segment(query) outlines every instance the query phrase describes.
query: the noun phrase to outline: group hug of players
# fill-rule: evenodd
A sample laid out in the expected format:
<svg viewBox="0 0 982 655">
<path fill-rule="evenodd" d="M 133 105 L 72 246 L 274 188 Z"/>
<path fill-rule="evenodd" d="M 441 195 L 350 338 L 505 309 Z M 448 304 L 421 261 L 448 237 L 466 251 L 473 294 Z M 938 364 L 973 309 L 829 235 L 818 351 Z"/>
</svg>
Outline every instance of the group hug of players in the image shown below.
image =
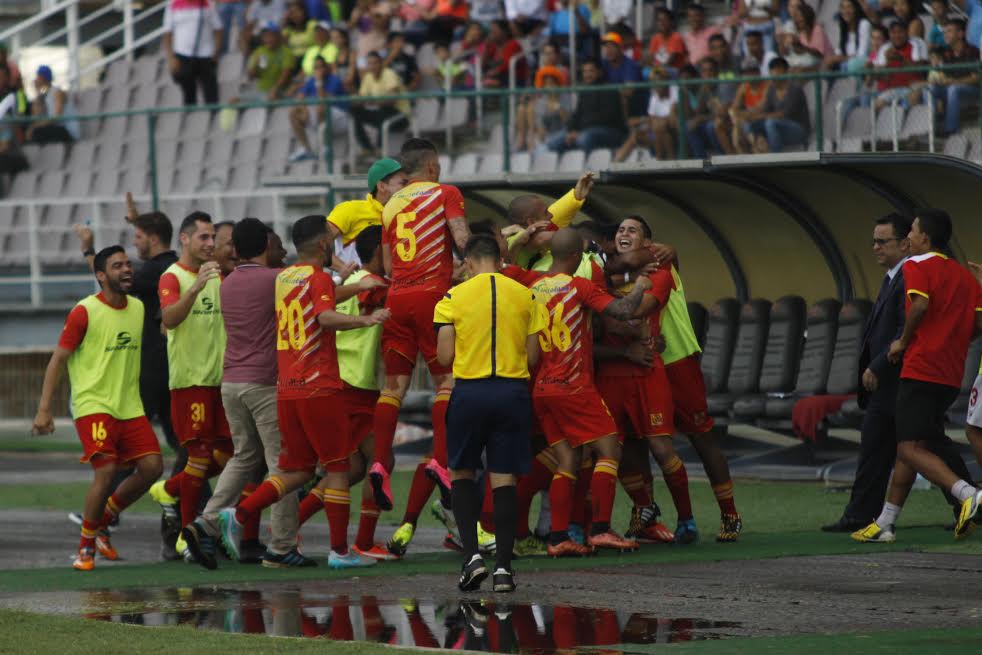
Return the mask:
<svg viewBox="0 0 982 655">
<path fill-rule="evenodd" d="M 52 432 L 52 398 L 67 365 L 77 432 L 95 477 L 85 502 L 76 570 L 92 570 L 96 556 L 117 560 L 107 527 L 148 490 L 181 532 L 175 548 L 188 559 L 214 569 L 219 542 L 229 557 L 273 567 L 314 566 L 296 547 L 297 528 L 324 508 L 330 528 L 330 568 L 361 567 L 404 556 L 433 490 L 441 492 L 430 510 L 449 528 L 445 546 L 466 550 L 471 538 L 458 532 L 452 491 L 457 470 L 471 468 L 460 448 L 447 448 L 448 407 L 453 411 L 455 381 L 503 377 L 524 380 L 532 401 L 491 398 L 501 415 L 529 416 L 528 447 L 516 449 L 517 461 L 486 461 L 476 540 L 482 552 L 496 551 L 495 590 L 509 592 L 511 556 L 585 557 L 598 549 L 635 550 L 643 543 L 691 543 L 697 539 L 685 466 L 672 445 L 675 432 L 687 434 L 703 463 L 722 513 L 718 542 L 736 542 L 742 528 L 727 463 L 711 435 L 697 339 L 689 320 L 677 255 L 671 247 L 654 243 L 649 223 L 635 215 L 610 228 L 593 223 L 570 226 L 595 182 L 590 172 L 552 206 L 533 195 L 513 199 L 504 230 L 491 221 L 469 222 L 460 190 L 440 183 L 439 153 L 427 140 L 410 139 L 397 159 L 381 159 L 370 168 L 367 199 L 341 203 L 327 216 L 304 216 L 291 227 L 297 262 L 280 269 L 273 259 L 269 229 L 257 219 L 243 219 L 230 228 L 237 266 L 224 275 L 215 259 L 216 230 L 208 214 L 193 212 L 180 224 L 180 258 L 161 275 L 158 292 L 167 345 L 171 418 L 188 463 L 174 476 L 158 482 L 163 469 L 159 446 L 138 395 L 144 305 L 130 294 L 134 270 L 122 246 L 103 248 L 91 261 L 101 290 L 73 308 L 46 373 L 34 431 Z M 420 354 L 434 382 L 432 454 L 416 468 L 401 525 L 385 544 L 375 542 L 378 513 L 395 508 L 391 489 L 392 449 L 400 408 Z M 452 301 L 454 283 L 478 274 L 490 276 L 492 293 L 479 348 L 458 331 L 455 352 L 440 353 L 437 330 L 453 312 L 481 311 L 480 302 Z M 508 314 L 512 309 L 504 282 L 493 283 L 502 277 L 530 288 L 535 309 L 528 318 L 529 346 L 514 365 Z M 659 465 L 677 513 L 677 528 L 666 528 L 653 497 L 649 451 Z M 542 491 L 548 491 L 551 531 L 543 544 L 529 529 L 529 505 Z M 618 480 L 633 502 L 631 523 L 622 537 L 609 524 Z M 356 542 L 349 548 L 350 487 L 365 478 Z M 259 516 L 272 505 L 271 542 L 257 553 Z M 205 481 L 218 475 L 214 494 L 202 511 L 199 501 Z M 491 482 L 497 473 L 513 475 L 507 494 Z M 133 471 L 112 490 L 118 470 Z"/>
</svg>

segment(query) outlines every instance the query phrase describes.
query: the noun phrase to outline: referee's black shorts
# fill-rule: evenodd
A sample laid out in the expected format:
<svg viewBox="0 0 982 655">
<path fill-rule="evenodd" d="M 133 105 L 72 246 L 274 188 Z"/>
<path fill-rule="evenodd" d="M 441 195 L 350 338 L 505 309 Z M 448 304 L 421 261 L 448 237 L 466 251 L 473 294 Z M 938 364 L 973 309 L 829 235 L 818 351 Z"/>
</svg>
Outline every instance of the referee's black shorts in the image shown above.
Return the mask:
<svg viewBox="0 0 982 655">
<path fill-rule="evenodd" d="M 897 442 L 912 441 L 932 441 L 945 439 L 946 412 L 957 398 L 960 392 L 958 388 L 924 381 L 902 378 L 899 382 L 895 419 Z"/>
<path fill-rule="evenodd" d="M 531 457 L 532 406 L 528 380 L 507 378 L 489 378 L 476 380 L 456 380 L 447 411 L 447 445 L 449 469 L 454 470 L 474 470 L 482 468 L 482 452 L 486 451 L 486 470 L 493 473 L 521 475 L 528 473 Z"/>
</svg>

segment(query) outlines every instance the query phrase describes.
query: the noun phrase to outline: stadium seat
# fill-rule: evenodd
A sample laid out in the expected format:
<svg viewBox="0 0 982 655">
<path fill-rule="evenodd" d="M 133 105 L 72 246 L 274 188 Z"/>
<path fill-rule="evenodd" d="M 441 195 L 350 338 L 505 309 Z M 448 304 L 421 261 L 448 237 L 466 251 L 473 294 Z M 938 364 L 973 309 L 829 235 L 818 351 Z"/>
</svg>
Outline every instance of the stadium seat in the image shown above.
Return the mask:
<svg viewBox="0 0 982 655">
<path fill-rule="evenodd" d="M 718 417 L 726 416 L 737 398 L 742 395 L 752 394 L 758 392 L 763 359 L 767 343 L 771 304 L 768 300 L 756 299 L 745 304 L 741 307 L 731 366 L 724 390 L 708 395 L 708 409 L 711 416 Z"/>
<path fill-rule="evenodd" d="M 112 196 L 116 194 L 119 181 L 119 172 L 114 169 L 101 169 L 93 178 L 92 186 L 93 194 L 101 196 Z"/>
<path fill-rule="evenodd" d="M 946 139 L 944 147 L 943 154 L 954 157 L 961 158 L 965 158 L 969 145 L 968 141 L 962 134 L 955 134 Z"/>
<path fill-rule="evenodd" d="M 701 348 L 705 346 L 708 321 L 708 311 L 701 303 L 695 302 L 688 302 L 687 305 L 689 319 L 698 342 Z"/>
<path fill-rule="evenodd" d="M 38 182 L 39 174 L 34 171 L 29 170 L 18 173 L 13 179 L 10 188 L 9 195 L 14 198 L 30 198 L 35 196 L 35 189 Z"/>
<path fill-rule="evenodd" d="M 451 128 L 464 126 L 468 123 L 469 103 L 469 99 L 465 98 L 451 98 L 446 101 L 443 110 L 440 123 L 445 128 L 448 120 Z"/>
<path fill-rule="evenodd" d="M 89 194 L 92 186 L 93 170 L 85 166 L 78 166 L 70 169 L 68 184 L 66 185 L 65 195 L 71 197 L 83 197 Z"/>
<path fill-rule="evenodd" d="M 452 170 L 452 159 L 449 155 L 445 154 L 441 154 L 438 158 L 441 170 L 449 172 Z"/>
<path fill-rule="evenodd" d="M 733 417 L 746 420 L 755 419 L 765 414 L 766 400 L 771 397 L 779 397 L 791 395 L 796 383 L 803 347 L 806 317 L 806 304 L 803 298 L 796 296 L 788 296 L 778 299 L 771 308 L 769 326 L 759 379 L 759 393 L 745 395 L 736 399 L 733 405 Z"/>
<path fill-rule="evenodd" d="M 532 160 L 531 155 L 527 152 L 519 152 L 517 153 L 512 153 L 510 162 L 511 166 L 511 173 L 525 174 L 530 172 L 532 167 Z"/>
<path fill-rule="evenodd" d="M 414 133 L 421 132 L 431 132 L 435 130 L 442 129 L 443 125 L 439 122 L 440 116 L 440 103 L 438 99 L 432 98 L 425 98 L 416 101 L 412 115 L 412 129 Z"/>
<path fill-rule="evenodd" d="M 230 51 L 221 58 L 218 68 L 218 81 L 238 80 L 242 78 L 245 65 L 244 57 L 239 51 Z"/>
<path fill-rule="evenodd" d="M 232 169 L 228 179 L 227 188 L 233 190 L 251 190 L 255 189 L 259 182 L 258 175 L 259 172 L 254 162 L 238 165 Z"/>
<path fill-rule="evenodd" d="M 958 426 L 965 426 L 972 388 L 979 371 L 980 357 L 982 357 L 982 339 L 976 339 L 970 346 L 966 358 L 964 372 L 959 395 L 948 411 L 947 416 L 949 422 Z"/>
<path fill-rule="evenodd" d="M 182 163 L 182 167 L 186 167 L 192 171 L 198 171 L 204 158 L 207 143 L 204 139 L 183 141 L 178 150 L 178 161 Z M 236 158 L 233 162 L 237 164 L 243 161 L 257 161 L 258 155 L 249 160 L 242 157 L 244 153 L 236 152 Z"/>
<path fill-rule="evenodd" d="M 531 170 L 537 173 L 551 173 L 555 172 L 558 164 L 558 153 L 548 150 L 536 151 L 532 157 Z M 515 162 L 516 158 L 523 153 L 517 153 L 512 155 L 512 166 L 513 172 L 519 172 Z"/>
<path fill-rule="evenodd" d="M 592 150 L 587 158 L 584 169 L 586 171 L 599 171 L 607 169 L 610 165 L 613 158 L 613 154 L 611 150 L 604 148 Z"/>
<path fill-rule="evenodd" d="M 490 154 L 485 154 L 481 159 L 478 170 L 479 174 L 484 175 L 495 175 L 500 174 L 503 170 L 503 155 L 496 153 L 492 153 Z"/>
<path fill-rule="evenodd" d="M 197 111 L 185 115 L 185 119 L 180 134 L 180 139 L 186 141 L 201 141 L 207 138 L 210 133 L 211 125 L 211 116 L 210 112 Z M 262 108 L 255 108 L 246 111 L 240 118 L 237 135 L 241 137 L 250 134 L 261 134 L 265 126 L 266 111 Z"/>
<path fill-rule="evenodd" d="M 478 163 L 477 155 L 473 153 L 466 153 L 457 157 L 454 161 L 452 169 L 453 176 L 468 176 L 476 174 Z"/>
<path fill-rule="evenodd" d="M 706 327 L 706 335 L 701 362 L 701 368 L 705 381 L 708 394 L 724 392 L 731 366 L 740 310 L 739 302 L 733 298 L 725 298 L 717 301 L 708 312 Z"/>
<path fill-rule="evenodd" d="M 857 139 L 864 143 L 870 141 L 872 130 L 872 122 L 871 113 L 868 107 L 856 106 L 849 114 L 845 121 L 842 132 L 842 136 L 843 140 L 850 139 Z"/>
<path fill-rule="evenodd" d="M 872 303 L 867 300 L 852 300 L 843 305 L 839 315 L 838 327 L 833 357 L 830 367 L 827 388 L 827 393 L 835 395 L 855 393 L 858 387 L 859 376 L 858 367 L 862 344 L 862 338 L 867 318 L 872 308 Z"/>
<path fill-rule="evenodd" d="M 898 104 L 882 108 L 877 115 L 875 129 L 875 137 L 878 142 L 889 142 L 899 137 L 904 121 L 904 115 L 905 111 L 903 107 Z"/>
<path fill-rule="evenodd" d="M 183 98 L 181 90 L 176 84 L 168 84 L 163 86 L 158 98 L 159 105 L 163 108 L 169 108 L 178 107 L 183 104 Z"/>
<path fill-rule="evenodd" d="M 62 195 L 64 189 L 66 174 L 60 170 L 52 170 L 42 174 L 39 180 L 36 192 L 37 197 L 42 198 L 56 198 Z"/>
<path fill-rule="evenodd" d="M 126 87 L 129 82 L 132 68 L 131 63 L 123 59 L 118 59 L 109 64 L 106 70 L 103 82 L 106 88 Z"/>
<path fill-rule="evenodd" d="M 923 136 L 926 137 L 930 131 L 932 119 L 929 106 L 921 104 L 911 107 L 904 122 L 900 134 L 900 139 L 906 139 Z"/>
<path fill-rule="evenodd" d="M 582 150 L 577 149 L 567 151 L 561 155 L 558 165 L 558 171 L 566 173 L 574 173 L 578 174 L 583 172 L 585 168 L 586 156 L 586 152 Z"/>
</svg>

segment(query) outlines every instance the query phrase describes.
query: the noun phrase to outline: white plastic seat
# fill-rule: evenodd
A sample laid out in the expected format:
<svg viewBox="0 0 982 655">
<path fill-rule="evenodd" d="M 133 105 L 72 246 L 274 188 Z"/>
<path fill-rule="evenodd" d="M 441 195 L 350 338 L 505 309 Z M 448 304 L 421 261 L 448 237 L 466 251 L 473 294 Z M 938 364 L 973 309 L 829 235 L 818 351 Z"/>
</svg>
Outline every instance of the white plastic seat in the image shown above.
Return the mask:
<svg viewBox="0 0 982 655">
<path fill-rule="evenodd" d="M 245 64 L 243 55 L 240 52 L 231 50 L 221 58 L 218 68 L 218 77 L 219 81 L 238 80 L 242 78 Z"/>
<path fill-rule="evenodd" d="M 236 136 L 240 138 L 248 136 L 261 135 L 265 129 L 266 121 L 266 109 L 261 107 L 254 107 L 247 110 L 240 115 L 237 129 Z"/>
<path fill-rule="evenodd" d="M 586 153 L 582 150 L 577 149 L 564 152 L 561 157 L 558 164 L 558 171 L 563 172 L 571 172 L 580 173 L 585 169 Z"/>
<path fill-rule="evenodd" d="M 239 165 L 245 162 L 259 162 L 262 158 L 262 153 L 263 139 L 261 135 L 253 135 L 243 138 L 237 139 L 235 151 L 234 164 Z"/>
<path fill-rule="evenodd" d="M 452 161 L 450 155 L 441 154 L 438 158 L 441 170 L 442 171 L 450 172 L 452 169 Z"/>
<path fill-rule="evenodd" d="M 536 152 L 532 160 L 532 168 L 538 173 L 550 173 L 555 172 L 558 164 L 558 153 L 546 150 Z M 515 166 L 513 157 L 513 163 L 512 167 L 514 172 L 519 172 Z"/>
<path fill-rule="evenodd" d="M 449 98 L 444 107 L 444 127 L 446 123 L 448 117 L 451 127 L 458 127 L 466 125 L 468 121 L 468 114 L 469 100 L 465 98 Z"/>
<path fill-rule="evenodd" d="M 481 159 L 478 172 L 483 175 L 495 175 L 500 174 L 503 170 L 503 155 L 496 153 L 492 153 L 483 156 Z"/>
<path fill-rule="evenodd" d="M 510 163 L 511 173 L 529 173 L 532 168 L 532 156 L 527 152 L 521 152 L 517 153 L 512 153 Z M 556 157 L 556 153 L 550 153 L 554 158 Z M 554 170 L 555 158 L 553 163 L 553 170 Z M 537 172 L 547 172 L 545 171 L 539 171 L 537 167 Z"/>
<path fill-rule="evenodd" d="M 64 188 L 66 175 L 63 171 L 57 170 L 44 172 L 41 176 L 36 191 L 37 198 L 56 198 L 62 195 Z"/>
<path fill-rule="evenodd" d="M 965 158 L 967 152 L 969 147 L 969 142 L 962 134 L 956 134 L 948 138 L 945 143 L 943 154 L 954 157 L 961 158 Z"/>
<path fill-rule="evenodd" d="M 13 179 L 10 188 L 9 195 L 13 198 L 30 198 L 35 196 L 35 191 L 38 181 L 39 174 L 34 171 L 28 170 L 18 173 Z"/>
<path fill-rule="evenodd" d="M 254 162 L 237 165 L 231 172 L 227 184 L 227 189 L 238 190 L 250 190 L 255 189 L 258 185 L 258 169 Z"/>
<path fill-rule="evenodd" d="M 900 134 L 900 139 L 905 139 L 917 136 L 925 136 L 929 134 L 932 119 L 929 107 L 924 104 L 919 104 L 911 107 L 903 124 Z"/>
<path fill-rule="evenodd" d="M 131 70 L 130 63 L 121 58 L 109 64 L 107 68 L 103 84 L 108 88 L 121 86 L 125 87 L 130 80 Z"/>
<path fill-rule="evenodd" d="M 197 111 L 185 115 L 183 125 L 179 135 L 182 141 L 203 141 L 210 134 L 211 116 L 210 112 L 201 111 Z"/>
<path fill-rule="evenodd" d="M 584 170 L 597 172 L 609 168 L 613 158 L 613 152 L 609 149 L 602 148 L 591 151 L 585 162 Z"/>
<path fill-rule="evenodd" d="M 439 100 L 432 98 L 425 98 L 417 101 L 413 110 L 412 115 L 414 123 L 414 128 L 419 131 L 431 131 L 442 127 L 439 123 L 440 105 Z"/>
<path fill-rule="evenodd" d="M 899 104 L 885 107 L 877 114 L 875 130 L 875 134 L 877 141 L 893 141 L 895 134 L 899 137 L 900 131 L 904 121 L 904 109 Z"/>
<path fill-rule="evenodd" d="M 857 106 L 851 111 L 846 119 L 842 132 L 842 139 L 859 139 L 862 141 L 869 141 L 871 137 L 871 127 L 872 129 L 870 110 L 866 107 Z"/>
<path fill-rule="evenodd" d="M 466 153 L 457 157 L 454 161 L 452 170 L 454 176 L 467 176 L 476 174 L 478 165 L 477 155 L 473 153 Z"/>
</svg>

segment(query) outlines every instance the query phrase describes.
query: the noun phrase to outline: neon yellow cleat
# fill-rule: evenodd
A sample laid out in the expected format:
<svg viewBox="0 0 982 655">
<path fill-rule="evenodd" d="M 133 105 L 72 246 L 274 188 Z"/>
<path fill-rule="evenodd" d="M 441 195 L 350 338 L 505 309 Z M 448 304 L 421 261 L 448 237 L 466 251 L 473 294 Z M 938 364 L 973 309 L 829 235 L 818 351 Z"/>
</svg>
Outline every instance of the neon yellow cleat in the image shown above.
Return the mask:
<svg viewBox="0 0 982 655">
<path fill-rule="evenodd" d="M 481 553 L 490 554 L 496 550 L 496 540 L 495 535 L 484 530 L 480 523 L 478 523 L 477 528 L 478 544 L 478 548 Z"/>
<path fill-rule="evenodd" d="M 851 538 L 857 542 L 866 543 L 892 543 L 896 541 L 896 537 L 892 527 L 886 529 L 882 529 L 874 522 L 863 529 L 852 533 Z"/>
<path fill-rule="evenodd" d="M 413 525 L 407 522 L 402 524 L 393 534 L 386 546 L 390 553 L 399 557 L 404 556 L 414 535 L 415 529 Z"/>
</svg>

